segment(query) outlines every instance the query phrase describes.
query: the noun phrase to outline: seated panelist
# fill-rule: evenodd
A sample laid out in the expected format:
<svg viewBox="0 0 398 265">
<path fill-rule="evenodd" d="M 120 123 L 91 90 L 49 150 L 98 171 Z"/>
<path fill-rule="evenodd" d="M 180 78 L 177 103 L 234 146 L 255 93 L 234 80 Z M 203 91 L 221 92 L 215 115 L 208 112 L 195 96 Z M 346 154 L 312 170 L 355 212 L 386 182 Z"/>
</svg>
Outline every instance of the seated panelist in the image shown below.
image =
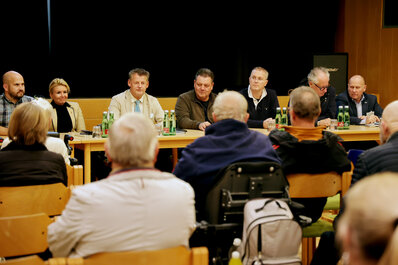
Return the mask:
<svg viewBox="0 0 398 265">
<path fill-rule="evenodd" d="M 52 100 L 51 104 L 53 108 L 52 115 L 52 122 L 51 131 L 54 131 L 62 133 L 69 132 L 79 132 L 86 129 L 83 115 L 80 107 L 78 103 L 74 102 L 69 102 L 67 101 L 70 91 L 70 87 L 64 79 L 58 78 L 54 78 L 51 82 L 49 86 L 49 93 Z"/>
<path fill-rule="evenodd" d="M 48 184 L 61 182 L 67 186 L 67 176 L 65 162 L 61 155 L 50 151 L 46 148 L 45 144 L 47 137 L 49 115 L 37 104 L 33 102 L 27 102 L 18 105 L 11 115 L 8 131 L 8 137 L 13 141 L 0 151 L 0 186 L 18 186 Z"/>
</svg>

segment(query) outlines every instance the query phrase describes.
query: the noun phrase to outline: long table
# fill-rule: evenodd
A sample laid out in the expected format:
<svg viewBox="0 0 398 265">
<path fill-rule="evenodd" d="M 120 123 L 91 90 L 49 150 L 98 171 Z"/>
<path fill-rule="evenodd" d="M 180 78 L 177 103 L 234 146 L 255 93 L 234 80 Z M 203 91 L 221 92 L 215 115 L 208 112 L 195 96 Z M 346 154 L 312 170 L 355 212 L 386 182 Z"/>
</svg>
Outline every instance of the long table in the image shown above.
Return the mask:
<svg viewBox="0 0 398 265">
<path fill-rule="evenodd" d="M 70 145 L 75 148 L 80 149 L 84 151 L 84 183 L 89 183 L 91 176 L 91 157 L 90 153 L 93 151 L 104 151 L 104 144 L 106 140 L 105 138 L 93 138 L 87 135 L 81 135 L 76 133 L 71 135 L 74 136 L 74 140 L 70 141 Z M 203 131 L 195 130 L 187 130 L 187 132 L 175 135 L 176 136 L 158 136 L 159 144 L 159 148 L 173 148 L 173 152 L 174 164 L 177 160 L 177 148 L 181 148 L 185 147 L 196 139 L 204 135 Z M 374 127 L 351 125 L 349 130 L 336 130 L 331 132 L 338 134 L 344 141 L 379 141 L 379 127 Z M 266 129 L 252 129 L 267 134 L 269 133 Z"/>
</svg>

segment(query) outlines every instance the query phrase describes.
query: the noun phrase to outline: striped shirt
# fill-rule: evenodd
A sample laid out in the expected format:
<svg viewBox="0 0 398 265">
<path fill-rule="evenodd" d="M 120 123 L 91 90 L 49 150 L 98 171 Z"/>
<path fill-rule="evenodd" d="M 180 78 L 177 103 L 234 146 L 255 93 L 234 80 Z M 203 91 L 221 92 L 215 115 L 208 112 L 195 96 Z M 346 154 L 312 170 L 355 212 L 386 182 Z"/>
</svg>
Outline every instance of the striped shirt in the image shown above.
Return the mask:
<svg viewBox="0 0 398 265">
<path fill-rule="evenodd" d="M 4 127 L 8 127 L 11 115 L 15 108 L 20 104 L 25 102 L 29 102 L 33 100 L 33 98 L 29 96 L 24 96 L 20 99 L 15 104 L 7 99 L 4 93 L 0 96 L 0 126 Z"/>
</svg>

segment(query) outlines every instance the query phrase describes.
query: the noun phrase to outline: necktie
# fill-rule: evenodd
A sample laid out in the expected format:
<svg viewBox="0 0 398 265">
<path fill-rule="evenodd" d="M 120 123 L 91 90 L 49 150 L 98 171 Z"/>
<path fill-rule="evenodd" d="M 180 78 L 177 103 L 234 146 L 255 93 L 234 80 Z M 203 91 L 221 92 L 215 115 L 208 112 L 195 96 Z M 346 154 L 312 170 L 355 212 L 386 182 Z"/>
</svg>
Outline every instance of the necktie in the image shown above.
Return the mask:
<svg viewBox="0 0 398 265">
<path fill-rule="evenodd" d="M 135 107 L 134 111 L 137 112 L 142 112 L 140 110 L 139 103 L 140 105 L 140 101 L 138 100 L 136 100 L 135 103 Z"/>
</svg>

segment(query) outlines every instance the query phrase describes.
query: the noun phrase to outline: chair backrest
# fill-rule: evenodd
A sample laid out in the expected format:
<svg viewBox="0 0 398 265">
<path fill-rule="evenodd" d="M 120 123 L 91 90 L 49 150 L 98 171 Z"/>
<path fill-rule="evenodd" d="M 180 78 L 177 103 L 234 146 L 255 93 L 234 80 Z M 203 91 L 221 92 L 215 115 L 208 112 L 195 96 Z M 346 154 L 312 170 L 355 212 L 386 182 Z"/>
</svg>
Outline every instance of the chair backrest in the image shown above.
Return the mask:
<svg viewBox="0 0 398 265">
<path fill-rule="evenodd" d="M 335 172 L 326 172 L 328 173 L 310 174 L 306 173 L 290 174 L 286 176 L 289 183 L 289 193 L 292 198 L 308 198 L 329 197 L 335 195 L 342 190 L 342 175 Z"/>
<path fill-rule="evenodd" d="M 62 212 L 70 196 L 70 189 L 66 187 L 61 183 L 57 183 L 53 184 L 10 187 L 0 187 L 0 217 L 32 214 L 39 213 L 44 213 L 50 216 L 60 215 Z"/>
<path fill-rule="evenodd" d="M 71 166 L 67 164 L 66 165 L 68 180 L 68 187 L 72 185 L 83 185 L 83 166 L 81 165 L 77 165 Z"/>
<path fill-rule="evenodd" d="M 53 221 L 44 213 L 37 213 L 39 214 L 4 217 L 0 217 L 0 256 L 4 257 L 8 257 L 26 255 L 34 254 L 43 252 L 48 248 L 47 237 L 47 226 Z"/>
<path fill-rule="evenodd" d="M 182 246 L 177 247 L 151 251 L 136 251 L 116 252 L 102 253 L 96 254 L 84 259 L 80 258 L 53 258 L 48 260 L 48 264 L 52 265 L 59 264 L 92 265 L 110 265 L 108 264 L 122 265 L 126 264 L 143 265 L 151 264 L 156 265 L 208 265 L 208 251 L 206 247 L 199 247 L 188 249 Z"/>
<path fill-rule="evenodd" d="M 243 209 L 246 202 L 250 199 L 264 197 L 287 198 L 287 191 L 288 183 L 283 173 L 281 166 L 274 162 L 238 162 L 230 165 L 219 172 L 216 177 L 216 181 L 209 192 L 206 199 L 206 208 L 205 219 L 211 224 L 217 224 L 234 222 L 243 223 Z"/>
</svg>

